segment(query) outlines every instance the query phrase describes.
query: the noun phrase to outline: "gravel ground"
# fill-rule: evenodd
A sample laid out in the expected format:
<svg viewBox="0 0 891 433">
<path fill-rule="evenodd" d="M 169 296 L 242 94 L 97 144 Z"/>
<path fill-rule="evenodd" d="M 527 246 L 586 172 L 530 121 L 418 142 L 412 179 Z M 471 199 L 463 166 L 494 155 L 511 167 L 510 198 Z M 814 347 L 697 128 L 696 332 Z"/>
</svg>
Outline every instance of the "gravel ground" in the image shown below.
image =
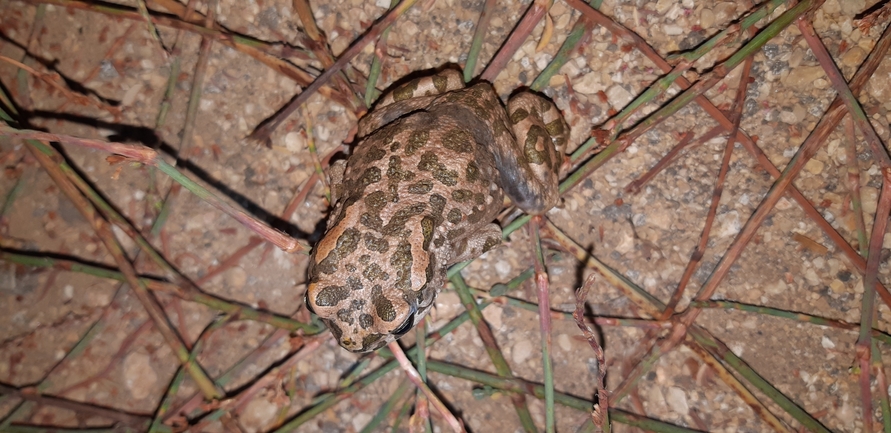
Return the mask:
<svg viewBox="0 0 891 433">
<path fill-rule="evenodd" d="M 0 382 L 14 387 L 37 386 L 41 393 L 152 417 L 179 365 L 133 293 L 110 280 L 62 270 L 42 270 L 0 262 Z M 201 38 L 185 31 L 180 38 L 182 61 L 165 124 L 155 127 L 172 65 L 142 23 L 52 4 L 35 20 L 36 6 L 16 1 L 0 1 L 0 54 L 41 71 L 56 71 L 79 92 L 118 105 L 120 112 L 72 103 L 59 91 L 31 75 L 17 82 L 15 67 L 0 61 L 0 81 L 35 128 L 76 136 L 146 144 L 169 154 L 179 147 Z M 217 41 L 211 49 L 191 141 L 180 166 L 192 178 L 297 238 L 316 241 L 328 208 L 320 186 L 287 219 L 280 216 L 314 171 L 305 126 L 311 120 L 313 142 L 322 156 L 353 140 L 356 113 L 318 94 L 276 130 L 269 149 L 243 139 L 299 92 L 299 85 L 260 62 Z M 546 217 L 602 262 L 665 303 L 674 293 L 701 235 L 728 138 L 722 135 L 685 150 L 636 193 L 626 188 L 656 164 L 687 132 L 699 137 L 718 124 L 693 103 L 633 143 L 565 195 L 564 203 Z M 711 307 L 696 321 L 774 386 L 831 431 L 864 431 L 855 350 L 857 332 L 755 313 Z M 788 194 L 777 203 L 712 298 L 860 323 L 863 275 Z M 151 243 L 183 273 L 208 293 L 278 314 L 308 320 L 303 304 L 306 258 L 255 241 L 248 229 L 185 191 L 175 198 L 169 221 Z M 769 41 L 754 57 L 740 127 L 753 138 L 771 162 L 783 170 L 836 95 L 807 42 L 794 24 Z M 3 249 L 56 254 L 114 267 L 114 261 L 88 223 L 19 142 L 0 137 L 0 159 L 4 166 L 0 198 L 21 189 L 0 220 Z M 575 147 L 662 75 L 662 71 L 630 43 L 598 25 L 543 92 L 565 113 Z M 229 415 L 194 428 L 201 431 L 266 431 L 304 409 L 318 394 L 335 389 L 361 358 L 339 348 L 325 332 L 320 340 L 295 336 L 276 340 L 225 387 L 234 396 L 303 344 L 318 341 L 320 346 L 288 366 Z M 694 352 L 684 345 L 661 357 L 618 407 L 673 424 L 706 431 L 751 432 L 772 429 Z M 415 71 L 465 63 L 483 0 L 422 1 L 397 21 L 388 38 L 379 90 Z M 859 133 L 853 163 L 849 159 L 850 135 L 842 122 L 793 183 L 843 237 L 857 247 L 847 169 L 857 168 L 867 229 L 871 229 L 882 181 L 879 166 Z M 695 47 L 750 10 L 749 2 L 606 1 L 600 11 L 642 36 L 661 56 Z M 774 178 L 737 142 L 705 253 L 679 305 L 685 308 L 772 186 Z M 138 228 L 149 228 L 170 185 L 168 178 L 144 166 L 127 162 L 109 165 L 104 152 L 63 145 L 67 160 Z M 275 328 L 253 321 L 234 321 L 208 332 L 218 311 L 165 294 L 157 295 L 172 324 L 191 346 L 203 335 L 198 361 L 215 378 L 265 341 Z M 880 37 L 884 23 L 862 31 L 854 19 L 876 1 L 828 0 L 812 16 L 813 25 L 846 78 L 850 78 Z M 523 431 L 508 396 L 452 376 L 431 372 L 430 383 L 472 432 Z M 496 302 L 483 313 L 516 377 L 542 382 L 537 313 Z M 232 31 L 262 40 L 298 45 L 302 26 L 289 0 L 219 1 L 217 21 Z M 554 33 L 542 50 L 535 50 L 545 31 L 541 22 L 493 83 L 503 97 L 529 84 L 550 61 L 581 14 L 560 0 L 549 11 Z M 574 322 L 560 319 L 552 325 L 556 390 L 590 400 L 596 393 L 598 364 Z M 405 378 L 394 372 L 311 419 L 296 431 L 360 432 Z M 386 12 L 389 1 L 334 0 L 312 4 L 315 17 L 336 57 Z M 469 285 L 485 290 L 514 277 L 532 265 L 532 242 L 522 229 L 503 246 L 477 260 L 462 272 Z M 616 388 L 639 359 L 646 331 L 630 326 L 603 326 L 597 329 L 606 353 L 608 389 Z M 476 329 L 466 323 L 431 348 L 429 358 L 494 373 Z M 567 311 L 574 309 L 574 291 L 591 272 L 565 251 L 554 249 L 546 252 L 552 308 Z M 891 118 L 891 62 L 884 61 L 859 98 L 880 138 L 887 143 Z M 589 313 L 609 317 L 647 317 L 624 293 L 599 276 L 588 296 Z M 36 404 L 20 412 L 15 422 L 70 427 L 109 426 L 109 418 Z M 480 56 L 483 66 L 494 56 L 530 3 L 497 2 Z M 730 111 L 743 68 L 738 68 L 705 94 L 721 110 Z M 450 287 L 438 296 L 431 327 L 437 329 L 464 310 Z M 696 63 L 694 70 L 703 74 L 742 45 L 733 40 Z M 576 431 L 589 415 L 558 406 L 557 430 Z M 885 233 L 879 279 L 891 285 L 891 234 Z M 375 51 L 370 44 L 350 64 L 357 75 L 366 77 Z M 142 274 L 161 275 L 128 241 L 123 243 Z M 876 328 L 890 332 L 891 310 L 879 302 Z M 532 397 L 527 401 L 536 424 L 544 425 L 544 404 Z M 772 403 L 766 406 L 794 431 L 802 427 Z M 535 302 L 535 288 L 528 282 L 512 295 Z M 408 430 L 408 415 L 393 413 L 386 423 Z M 174 400 L 181 403 L 198 389 L 187 380 Z M 164 46 L 171 47 L 177 31 L 159 26 Z M 0 413 L 9 414 L 21 400 L 0 399 Z M 71 352 L 89 329 L 94 330 L 84 351 Z M 891 356 L 887 344 L 878 344 L 884 360 Z M 434 415 L 435 432 L 447 429 Z M 385 361 L 370 357 L 372 369 Z M 616 431 L 637 431 L 617 423 Z M 680 91 L 673 86 L 662 102 Z"/>
</svg>

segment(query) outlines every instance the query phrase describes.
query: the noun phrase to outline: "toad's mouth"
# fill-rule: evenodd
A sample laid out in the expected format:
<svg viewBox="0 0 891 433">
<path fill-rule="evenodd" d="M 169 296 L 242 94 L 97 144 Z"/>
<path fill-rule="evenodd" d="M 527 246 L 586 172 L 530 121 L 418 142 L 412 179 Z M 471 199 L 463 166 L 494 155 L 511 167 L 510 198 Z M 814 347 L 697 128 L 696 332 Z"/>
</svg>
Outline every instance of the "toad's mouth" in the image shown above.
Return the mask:
<svg viewBox="0 0 891 433">
<path fill-rule="evenodd" d="M 361 341 L 355 340 L 342 334 L 342 330 L 338 327 L 329 319 L 321 319 L 331 331 L 340 346 L 349 351 L 355 353 L 367 353 L 375 351 L 400 338 L 416 327 L 424 318 L 432 307 L 433 301 L 431 303 L 418 309 L 409 319 L 405 324 L 405 329 L 398 329 L 388 334 L 374 333 L 366 335 Z"/>
</svg>

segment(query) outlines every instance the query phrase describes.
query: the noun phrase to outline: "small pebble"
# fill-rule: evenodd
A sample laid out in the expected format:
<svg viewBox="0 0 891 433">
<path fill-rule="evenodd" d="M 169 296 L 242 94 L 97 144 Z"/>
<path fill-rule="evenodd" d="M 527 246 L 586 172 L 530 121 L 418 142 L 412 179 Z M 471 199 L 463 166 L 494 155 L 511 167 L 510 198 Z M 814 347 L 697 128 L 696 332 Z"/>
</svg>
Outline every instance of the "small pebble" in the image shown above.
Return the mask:
<svg viewBox="0 0 891 433">
<path fill-rule="evenodd" d="M 572 346 L 570 338 L 567 334 L 559 334 L 556 339 L 558 345 L 562 350 L 567 352 L 571 350 Z"/>
<path fill-rule="evenodd" d="M 700 12 L 700 26 L 705 29 L 711 29 L 715 22 L 715 16 L 714 11 L 713 13 L 711 9 L 705 8 Z"/>
<path fill-rule="evenodd" d="M 263 431 L 266 426 L 275 416 L 278 411 L 278 407 L 269 401 L 262 394 L 249 402 L 239 416 L 240 425 L 243 426 L 245 431 L 251 433 Z M 360 416 L 363 414 L 358 414 L 355 416 Z"/>
<path fill-rule="evenodd" d="M 667 390 L 665 398 L 668 405 L 675 413 L 682 415 L 688 415 L 689 409 L 685 392 L 680 388 L 672 386 Z"/>
<path fill-rule="evenodd" d="M 528 339 L 524 339 L 517 342 L 512 348 L 511 358 L 515 365 L 518 366 L 524 363 L 532 354 L 532 343 Z"/>
<path fill-rule="evenodd" d="M 125 384 L 132 397 L 137 400 L 145 398 L 151 395 L 155 392 L 155 386 L 157 382 L 157 374 L 151 364 L 151 359 L 148 355 L 141 352 L 132 352 L 124 359 L 122 371 L 125 380 Z"/>
<path fill-rule="evenodd" d="M 606 90 L 607 99 L 612 107 L 616 109 L 620 109 L 624 107 L 633 100 L 634 96 L 626 90 L 620 85 L 613 85 Z"/>
<path fill-rule="evenodd" d="M 805 165 L 804 169 L 810 173 L 816 175 L 821 174 L 824 168 L 825 164 L 817 159 L 810 159 Z"/>
</svg>

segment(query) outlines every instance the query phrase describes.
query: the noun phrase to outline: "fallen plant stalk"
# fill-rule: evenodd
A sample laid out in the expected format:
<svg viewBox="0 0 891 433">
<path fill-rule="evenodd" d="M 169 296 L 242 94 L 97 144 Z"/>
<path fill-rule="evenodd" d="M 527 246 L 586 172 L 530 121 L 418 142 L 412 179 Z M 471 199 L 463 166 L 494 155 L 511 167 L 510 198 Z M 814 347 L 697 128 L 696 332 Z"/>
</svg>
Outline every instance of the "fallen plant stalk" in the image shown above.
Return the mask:
<svg viewBox="0 0 891 433">
<path fill-rule="evenodd" d="M 22 129 L 16 129 L 5 125 L 0 127 L 0 136 L 7 136 L 19 139 L 35 139 L 49 142 L 54 141 L 108 152 L 125 157 L 125 159 L 156 167 L 197 196 L 219 210 L 234 218 L 246 227 L 288 253 L 299 252 L 307 253 L 310 247 L 304 242 L 296 240 L 224 201 L 205 188 L 188 178 L 170 164 L 164 161 L 156 151 L 145 146 L 126 144 L 101 140 L 81 138 L 60 134 L 55 134 L 38 131 Z M 113 162 L 120 162 L 114 157 Z"/>
<path fill-rule="evenodd" d="M 359 40 L 355 42 L 328 68 L 298 95 L 279 111 L 256 128 L 248 138 L 261 143 L 269 144 L 272 134 L 279 125 L 310 98 L 313 94 L 321 88 L 351 60 L 364 49 L 366 45 L 375 39 L 399 17 L 415 4 L 417 0 L 402 0 L 399 5 L 389 10 L 384 17 L 377 21 Z"/>
</svg>

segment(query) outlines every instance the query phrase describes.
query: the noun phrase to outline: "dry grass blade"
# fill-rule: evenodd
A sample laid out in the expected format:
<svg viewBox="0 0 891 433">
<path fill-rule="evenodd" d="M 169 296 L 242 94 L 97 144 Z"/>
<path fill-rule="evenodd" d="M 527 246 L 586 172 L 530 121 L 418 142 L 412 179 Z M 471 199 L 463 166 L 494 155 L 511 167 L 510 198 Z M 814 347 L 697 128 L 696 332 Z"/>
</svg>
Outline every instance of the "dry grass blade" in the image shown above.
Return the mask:
<svg viewBox="0 0 891 433">
<path fill-rule="evenodd" d="M 416 0 L 403 0 L 398 6 L 392 9 L 369 29 L 362 38 L 351 45 L 339 58 L 296 97 L 277 113 L 255 129 L 248 138 L 251 140 L 269 145 L 271 135 L 279 125 L 321 88 L 334 76 L 340 72 L 352 59 L 364 49 L 366 45 L 374 40 L 399 17 L 415 4 Z"/>
<path fill-rule="evenodd" d="M 688 329 L 696 341 L 696 346 L 690 346 L 693 350 L 702 356 L 704 361 L 718 371 L 721 379 L 743 399 L 763 421 L 778 431 L 791 432 L 787 426 L 765 406 L 765 402 L 748 388 L 753 381 L 761 391 L 767 393 L 776 402 L 782 405 L 787 411 L 794 412 L 797 418 L 814 430 L 826 430 L 798 406 L 774 388 L 736 356 L 721 342 L 696 325 L 690 328 L 683 328 L 676 325 L 671 330 L 672 334 L 652 346 L 652 355 L 649 360 L 650 364 L 672 347 L 674 341 Z M 549 234 L 577 259 L 600 274 L 608 283 L 618 288 L 647 314 L 654 317 L 664 310 L 664 304 L 641 288 L 632 283 L 582 248 L 550 222 L 547 227 Z M 749 384 L 745 384 L 724 367 L 722 361 L 731 361 L 737 371 L 742 370 Z M 614 405 L 630 390 L 622 390 L 621 386 L 611 391 L 610 396 Z M 632 373 L 626 376 L 627 387 L 641 378 Z M 639 371 L 649 367 L 641 361 Z"/>
<path fill-rule="evenodd" d="M 206 200 L 218 209 L 231 216 L 262 237 L 287 252 L 305 252 L 310 249 L 301 242 L 290 237 L 216 197 L 209 191 L 185 177 L 169 164 L 164 161 L 156 152 L 148 147 L 128 144 L 45 133 L 37 131 L 20 130 L 4 126 L 0 128 L 0 135 L 24 139 L 34 139 L 66 143 L 109 152 L 113 154 L 122 156 L 126 159 L 157 167 L 172 177 L 201 198 Z"/>
<path fill-rule="evenodd" d="M 25 71 L 56 89 L 66 97 L 69 101 L 82 106 L 92 106 L 107 112 L 115 116 L 116 118 L 120 116 L 120 108 L 110 106 L 104 102 L 98 101 L 93 98 L 74 92 L 61 82 L 62 81 L 57 73 L 46 73 L 40 72 L 20 62 L 4 56 L 0 56 L 0 60 L 16 67 L 23 71 Z"/>
<path fill-rule="evenodd" d="M 593 273 L 586 280 L 583 285 L 579 287 L 576 292 L 576 305 L 573 315 L 577 325 L 582 332 L 595 354 L 598 364 L 598 373 L 599 379 L 597 395 L 598 399 L 593 408 L 591 414 L 591 418 L 594 425 L 598 427 L 599 431 L 610 432 L 610 427 L 609 416 L 608 412 L 609 408 L 609 392 L 606 388 L 605 378 L 606 374 L 606 365 L 604 352 L 600 344 L 598 343 L 594 333 L 585 321 L 584 317 L 585 309 L 585 303 L 590 288 L 596 279 Z"/>
<path fill-rule="evenodd" d="M 34 388 L 18 389 L 4 384 L 0 384 L 0 395 L 24 400 L 75 411 L 79 412 L 92 414 L 119 422 L 122 424 L 135 429 L 143 429 L 149 423 L 150 419 L 144 415 L 130 414 L 117 409 L 100 407 L 93 405 L 51 396 L 42 395 Z"/>
<path fill-rule="evenodd" d="M 865 137 L 878 163 L 884 168 L 891 168 L 891 159 L 885 146 L 873 127 L 869 122 L 866 114 L 844 77 L 835 64 L 830 54 L 823 43 L 816 34 L 812 24 L 807 20 L 802 19 L 798 21 L 798 26 L 811 49 L 814 53 L 839 95 L 840 99 L 845 105 L 854 120 L 856 126 Z"/>
<path fill-rule="evenodd" d="M 294 0 L 293 3 L 294 8 L 302 23 L 309 40 L 304 42 L 314 54 L 316 59 L 320 61 L 324 70 L 334 65 L 334 59 L 324 35 L 319 29 L 315 22 L 312 10 L 307 0 Z M 357 99 L 346 74 L 342 71 L 341 73 L 334 77 L 335 83 L 342 94 L 351 96 L 355 105 L 361 112 L 366 108 L 361 100 Z"/>
<path fill-rule="evenodd" d="M 397 342 L 391 342 L 388 346 L 396 358 L 400 366 L 406 374 L 409 380 L 424 393 L 425 397 L 430 401 L 439 413 L 447 422 L 454 432 L 459 433 L 465 432 L 463 425 L 448 409 L 423 381 L 415 368 L 414 368 Z"/>
<path fill-rule="evenodd" d="M 547 11 L 550 6 L 550 0 L 536 0 L 532 2 L 520 21 L 505 43 L 480 76 L 481 79 L 487 81 L 493 81 L 503 69 L 509 60 L 523 43 Z"/>
<path fill-rule="evenodd" d="M 665 309 L 658 319 L 665 320 L 672 316 L 695 270 L 698 266 L 705 253 L 713 224 L 717 215 L 717 209 L 723 195 L 724 185 L 730 166 L 731 157 L 736 137 L 742 117 L 742 112 L 745 102 L 753 60 L 750 56 L 744 63 L 732 109 L 733 126 L 728 137 L 718 175 L 715 182 L 710 205 L 699 242 L 694 251 L 691 258 L 686 267 L 677 288 L 668 303 Z"/>
<path fill-rule="evenodd" d="M 488 355 L 499 376 L 513 379 L 514 375 L 504 355 L 498 345 L 494 334 L 490 326 L 483 318 L 480 308 L 463 279 L 459 274 L 451 277 L 452 284 L 467 312 L 469 318 L 475 327 L 486 349 Z M 519 394 L 511 395 L 511 400 L 525 431 L 530 432 L 536 432 L 535 424 L 529 411 L 525 397 Z"/>
<path fill-rule="evenodd" d="M 211 37 L 216 41 L 243 53 L 257 60 L 266 65 L 274 71 L 287 77 L 302 85 L 308 85 L 313 81 L 313 77 L 302 69 L 282 59 L 300 54 L 293 49 L 272 45 L 250 38 L 238 35 L 221 28 L 210 28 L 197 24 L 203 21 L 203 17 L 193 11 L 189 18 L 182 20 L 163 15 L 155 15 L 150 12 L 156 25 L 170 27 L 201 35 L 206 35 Z M 68 8 L 85 10 L 131 20 L 143 21 L 142 16 L 136 11 L 130 8 L 105 5 L 100 5 L 74 0 L 39 0 L 43 3 L 53 4 Z M 186 5 L 170 0 L 154 0 L 176 15 L 187 16 Z M 322 86 L 319 90 L 320 94 L 330 98 L 346 106 L 350 106 L 350 99 L 326 86 Z"/>
<path fill-rule="evenodd" d="M 162 335 L 182 365 L 189 373 L 201 389 L 206 399 L 210 400 L 223 396 L 196 361 L 190 360 L 186 346 L 168 321 L 167 317 L 155 298 L 147 290 L 144 284 L 138 278 L 135 270 L 112 231 L 110 225 L 62 172 L 57 166 L 62 157 L 50 148 L 35 141 L 28 141 L 29 150 L 83 216 L 92 226 L 124 275 L 128 283 Z"/>
<path fill-rule="evenodd" d="M 856 346 L 860 369 L 861 394 L 863 405 L 864 425 L 868 432 L 872 430 L 873 420 L 871 384 L 871 363 L 873 356 L 872 329 L 876 320 L 875 287 L 877 279 L 883 240 L 887 231 L 889 217 L 891 217 L 891 167 L 885 167 L 882 171 L 883 178 L 882 191 L 879 197 L 871 236 L 869 245 L 866 272 L 864 280 L 865 293 L 862 300 L 860 331 Z M 885 389 L 880 389 L 879 393 L 886 393 Z"/>
</svg>

